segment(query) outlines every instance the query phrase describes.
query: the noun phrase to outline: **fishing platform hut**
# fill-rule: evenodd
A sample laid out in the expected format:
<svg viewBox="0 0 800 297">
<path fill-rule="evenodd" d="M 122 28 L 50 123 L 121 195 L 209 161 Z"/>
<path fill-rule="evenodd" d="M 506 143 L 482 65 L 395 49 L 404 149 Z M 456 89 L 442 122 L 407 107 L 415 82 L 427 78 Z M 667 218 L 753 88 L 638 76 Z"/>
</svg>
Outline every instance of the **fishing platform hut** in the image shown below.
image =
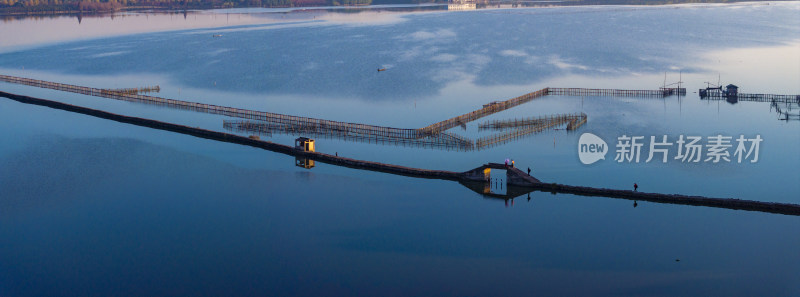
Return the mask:
<svg viewBox="0 0 800 297">
<path fill-rule="evenodd" d="M 728 84 L 723 91 L 722 86 L 711 87 L 709 86 L 704 89 L 699 89 L 700 98 L 704 100 L 725 100 L 733 105 L 739 101 L 764 102 L 791 103 L 800 104 L 800 95 L 761 94 L 739 93 L 738 90 L 738 86 L 732 84 Z"/>
<path fill-rule="evenodd" d="M 315 140 L 304 137 L 300 137 L 295 140 L 295 149 L 307 152 L 315 152 Z M 308 169 L 315 167 L 315 163 L 314 160 L 304 157 L 300 156 L 296 156 L 296 166 Z"/>
</svg>

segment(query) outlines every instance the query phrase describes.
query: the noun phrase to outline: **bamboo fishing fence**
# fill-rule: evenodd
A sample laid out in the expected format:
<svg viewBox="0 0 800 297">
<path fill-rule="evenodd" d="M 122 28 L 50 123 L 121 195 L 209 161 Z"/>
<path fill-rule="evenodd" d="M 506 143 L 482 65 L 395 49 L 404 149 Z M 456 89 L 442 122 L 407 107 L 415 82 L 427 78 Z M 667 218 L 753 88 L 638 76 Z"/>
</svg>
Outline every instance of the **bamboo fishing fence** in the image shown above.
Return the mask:
<svg viewBox="0 0 800 297">
<path fill-rule="evenodd" d="M 0 75 L 0 81 L 4 81 L 14 83 L 87 95 L 131 102 L 143 103 L 177 109 L 248 119 L 293 126 L 317 127 L 330 130 L 352 131 L 356 133 L 370 135 L 378 137 L 391 137 L 412 138 L 417 137 L 417 131 L 413 129 L 405 129 L 335 121 L 274 113 L 237 108 L 158 97 L 138 94 L 59 83 L 4 75 Z"/>
<path fill-rule="evenodd" d="M 239 118 L 251 121 L 225 121 L 222 126 L 226 129 L 268 135 L 273 133 L 286 134 L 306 134 L 362 141 L 431 147 L 460 150 L 470 150 L 500 143 L 562 124 L 567 123 L 567 130 L 574 130 L 586 122 L 586 115 L 553 115 L 546 119 L 532 119 L 530 124 L 513 123 L 519 127 L 513 131 L 481 138 L 475 141 L 445 131 L 457 126 L 463 126 L 470 122 L 520 105 L 535 99 L 549 95 L 589 96 L 665 97 L 675 95 L 685 95 L 685 88 L 661 88 L 657 90 L 629 90 L 607 89 L 565 88 L 546 88 L 503 101 L 497 101 L 486 104 L 480 109 L 418 129 L 407 129 L 327 120 L 237 108 L 143 95 L 139 93 L 161 91 L 159 86 L 140 88 L 118 89 L 101 89 L 5 75 L 0 75 L 1 81 L 119 100 Z"/>
<path fill-rule="evenodd" d="M 442 132 L 424 137 L 413 137 L 393 135 L 378 136 L 371 133 L 363 133 L 363 130 L 353 130 L 341 129 L 338 127 L 332 129 L 322 126 L 296 125 L 279 124 L 256 121 L 240 120 L 223 120 L 223 128 L 229 131 L 250 133 L 262 135 L 284 134 L 287 135 L 300 135 L 360 142 L 414 147 L 431 148 L 464 151 L 468 151 L 474 149 L 474 143 L 470 140 L 459 135 L 446 132 Z"/>
<path fill-rule="evenodd" d="M 759 94 L 739 93 L 735 95 L 730 95 L 718 89 L 701 89 L 701 92 L 704 91 L 705 95 L 700 98 L 704 100 L 723 100 L 734 99 L 737 101 L 766 102 L 792 103 L 800 104 L 800 95 L 763 94 Z"/>
</svg>

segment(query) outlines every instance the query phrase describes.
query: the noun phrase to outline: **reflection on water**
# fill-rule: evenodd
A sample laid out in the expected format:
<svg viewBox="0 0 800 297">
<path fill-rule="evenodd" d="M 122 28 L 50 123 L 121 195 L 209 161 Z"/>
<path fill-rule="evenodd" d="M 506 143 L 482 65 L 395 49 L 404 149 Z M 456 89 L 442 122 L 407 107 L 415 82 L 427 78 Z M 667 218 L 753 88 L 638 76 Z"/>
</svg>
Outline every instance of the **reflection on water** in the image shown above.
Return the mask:
<svg viewBox="0 0 800 297">
<path fill-rule="evenodd" d="M 505 207 L 496 199 L 482 199 L 487 183 L 465 185 L 358 171 L 316 163 L 311 171 L 295 158 L 0 100 L 0 132 L 9 139 L 0 145 L 0 296 L 119 295 L 125 291 L 137 295 L 326 295 L 551 295 L 797 295 L 798 236 L 797 217 L 534 192 Z M 419 127 L 480 108 L 484 104 L 548 87 L 654 89 L 680 78 L 691 91 L 719 78 L 754 93 L 800 94 L 797 47 L 800 34 L 797 2 L 756 5 L 684 6 L 649 9 L 594 7 L 530 9 L 489 9 L 448 13 L 442 4 L 423 12 L 363 11 L 202 12 L 183 14 L 133 14 L 108 18 L 73 17 L 5 22 L 0 28 L 0 64 L 3 73 L 108 89 L 160 85 L 162 97 L 296 115 L 400 127 Z M 607 160 L 584 167 L 575 154 L 579 134 L 560 131 L 537 134 L 491 150 L 458 152 L 378 146 L 327 139 L 317 140 L 317 151 L 414 167 L 462 171 L 510 158 L 543 181 L 611 188 L 629 188 L 635 182 L 645 191 L 797 203 L 799 155 L 792 148 L 800 147 L 797 122 L 776 121 L 768 103 L 708 101 L 693 94 L 663 99 L 551 96 L 487 117 L 489 121 L 577 112 L 590 115 L 583 129 L 611 142 L 621 135 L 762 135 L 761 158 L 754 164 L 617 163 Z M 216 130 L 226 117 L 170 110 L 2 83 L 3 90 L 116 112 Z M 480 123 L 468 123 L 459 133 L 475 138 Z M 290 145 L 295 136 L 273 135 L 264 139 Z M 503 186 L 508 197 L 516 194 L 516 188 Z"/>
<path fill-rule="evenodd" d="M 551 115 L 532 118 L 487 122 L 479 125 L 478 130 L 489 130 L 493 129 L 501 131 L 473 140 L 454 132 L 420 132 L 421 129 L 401 129 L 386 127 L 372 127 L 368 125 L 352 124 L 347 126 L 339 125 L 328 125 L 316 122 L 303 122 L 281 123 L 277 121 L 247 121 L 237 120 L 233 121 L 225 120 L 223 126 L 225 130 L 241 133 L 268 136 L 279 134 L 314 137 L 388 145 L 462 151 L 483 150 L 508 143 L 525 137 L 551 129 L 558 130 L 577 130 L 587 119 L 586 114 L 568 114 L 564 115 Z M 462 127 L 466 130 L 466 122 L 461 122 Z"/>
<path fill-rule="evenodd" d="M 488 173 L 488 181 L 485 186 L 483 194 L 493 196 L 498 196 L 502 197 L 509 196 L 508 185 L 508 178 L 506 170 L 498 169 L 493 169 L 493 170 L 486 168 L 492 171 Z M 513 197 L 512 195 L 511 198 L 518 196 L 515 192 Z"/>
<path fill-rule="evenodd" d="M 668 295 L 721 292 L 731 295 L 764 273 L 772 273 L 770 286 L 757 289 L 770 295 L 796 292 L 797 238 L 786 235 L 799 228 L 795 219 L 779 216 L 642 203 L 633 211 L 629 202 L 533 192 L 531 204 L 517 201 L 506 209 L 496 201 L 483 201 L 456 184 L 397 179 L 389 184 L 322 173 L 289 175 L 264 169 L 244 169 L 194 154 L 132 140 L 115 138 L 69 139 L 53 137 L 46 143 L 33 143 L 21 151 L 0 158 L 1 201 L 0 234 L 0 289 L 4 296 L 77 295 L 88 290 L 104 296 L 123 291 L 162 296 L 177 291 L 198 295 L 263 292 L 281 295 L 304 295 L 297 291 L 333 295 L 385 293 L 388 285 L 401 295 L 467 295 L 478 292 L 493 295 L 524 295 L 535 289 L 547 295 L 569 292 L 599 295 L 658 292 Z M 452 288 L 442 284 L 450 276 L 464 283 Z M 64 158 L 80 152 L 95 152 L 94 157 Z M 485 286 L 482 282 L 503 283 L 511 276 L 514 284 Z M 754 258 L 752 249 L 763 249 L 764 255 Z M 231 145 L 232 154 L 243 150 Z M 718 232 L 733 227 L 738 232 Z"/>
<path fill-rule="evenodd" d="M 682 69 L 684 73 L 716 69 L 696 62 L 697 48 L 712 48 L 773 45 L 800 39 L 800 23 L 793 17 L 798 8 L 787 3 L 787 9 L 771 9 L 760 6 L 749 6 L 741 9 L 711 8 L 662 9 L 639 11 L 610 11 L 587 14 L 568 14 L 576 8 L 554 8 L 568 13 L 549 15 L 504 14 L 515 10 L 492 10 L 463 13 L 431 13 L 401 15 L 407 22 L 360 26 L 311 19 L 284 22 L 247 14 L 197 14 L 207 21 L 188 26 L 214 26 L 214 30 L 199 29 L 172 33 L 155 33 L 68 43 L 0 55 L 0 67 L 52 71 L 69 74 L 112 75 L 131 73 L 157 73 L 167 75 L 184 87 L 262 94 L 296 94 L 369 100 L 406 100 L 435 95 L 448 83 L 468 79 L 480 86 L 535 83 L 550 77 L 571 74 L 595 76 L 623 76 Z M 722 26 L 736 15 L 748 18 L 749 26 Z M 22 29 L 23 34 L 50 40 L 53 36 L 41 33 L 47 30 Z M 167 16 L 161 16 L 166 28 L 177 29 Z M 785 19 L 789 24 L 772 27 L 772 19 Z M 653 19 L 659 19 L 659 26 L 639 26 Z M 147 22 L 140 14 L 128 17 L 136 21 Z M 551 30 L 537 30 L 554 23 L 560 24 Z M 97 28 L 126 28 L 139 26 L 109 26 Z M 236 19 L 230 25 L 219 19 Z M 376 73 L 374 69 L 384 67 L 388 71 Z M 155 30 L 152 26 L 135 30 Z M 223 38 L 210 38 L 222 32 Z M 623 37 L 616 32 L 628 32 Z"/>
<path fill-rule="evenodd" d="M 441 5 L 376 5 L 365 7 L 265 8 L 224 9 L 197 11 L 134 12 L 64 15 L 1 16 L 3 25 L 0 29 L 0 35 L 5 36 L 0 43 L 0 52 L 42 44 L 60 42 L 79 39 L 88 39 L 150 32 L 180 30 L 196 28 L 208 28 L 244 25 L 297 22 L 318 20 L 336 24 L 369 25 L 391 24 L 405 21 L 399 13 L 423 12 L 441 10 Z M 53 27 L 60 27 L 63 31 L 52 30 Z"/>
<path fill-rule="evenodd" d="M 800 95 L 764 94 L 754 94 L 739 92 L 738 86 L 731 84 L 727 85 L 724 90 L 720 84 L 712 88 L 709 83 L 707 87 L 698 91 L 701 100 L 723 100 L 731 104 L 736 104 L 740 101 L 749 102 L 755 102 L 770 103 L 770 111 L 776 111 L 779 120 L 787 121 L 800 119 L 800 114 L 792 113 L 792 110 L 800 108 Z"/>
<path fill-rule="evenodd" d="M 19 20 L 4 19 L 3 24 L 0 28 L 0 35 L 5 36 L 0 43 L 0 51 L 7 51 L 22 48 L 27 48 L 40 44 L 54 43 L 67 41 L 159 31 L 163 31 L 259 23 L 269 22 L 269 20 L 243 14 L 235 15 L 225 15 L 197 12 L 193 12 L 186 15 L 182 13 L 133 13 L 69 16 L 53 16 L 44 18 L 34 17 L 29 17 Z M 53 30 L 54 26 L 62 30 Z"/>
<path fill-rule="evenodd" d="M 782 105 L 777 102 L 771 102 L 771 111 L 774 110 L 777 114 L 779 120 L 787 121 L 800 121 L 800 96 L 797 102 L 798 103 L 794 104 L 787 102 Z"/>
</svg>

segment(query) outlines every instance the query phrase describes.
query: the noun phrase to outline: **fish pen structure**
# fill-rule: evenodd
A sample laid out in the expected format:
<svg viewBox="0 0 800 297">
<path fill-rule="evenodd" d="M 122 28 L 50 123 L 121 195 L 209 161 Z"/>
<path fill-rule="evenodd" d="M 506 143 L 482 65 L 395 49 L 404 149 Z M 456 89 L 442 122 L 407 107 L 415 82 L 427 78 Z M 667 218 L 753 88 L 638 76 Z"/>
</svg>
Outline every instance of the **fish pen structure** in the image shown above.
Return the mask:
<svg viewBox="0 0 800 297">
<path fill-rule="evenodd" d="M 586 114 L 570 114 L 556 115 L 518 120 L 496 121 L 487 122 L 479 125 L 479 129 L 506 130 L 510 129 L 512 131 L 479 138 L 475 142 L 475 148 L 479 150 L 508 142 L 528 135 L 538 133 L 567 123 L 567 130 L 574 130 L 578 128 L 586 122 L 587 118 Z"/>
<path fill-rule="evenodd" d="M 541 125 L 558 121 L 562 123 L 566 122 L 570 124 L 567 129 L 572 130 L 576 129 L 586 122 L 587 116 L 584 112 L 579 114 L 564 114 L 535 117 L 521 119 L 505 120 L 495 120 L 483 123 L 478 125 L 479 130 L 503 130 L 531 126 Z"/>
<path fill-rule="evenodd" d="M 685 96 L 686 92 L 686 88 L 661 88 L 657 90 L 631 90 L 609 89 L 566 88 L 548 88 L 550 87 L 526 94 L 504 101 L 498 101 L 487 104 L 480 109 L 418 129 L 419 135 L 427 135 L 447 130 L 504 110 L 526 103 L 534 99 L 549 95 L 576 96 L 602 96 L 625 97 L 656 97 L 661 98 L 676 95 L 681 96 Z"/>
<path fill-rule="evenodd" d="M 157 85 L 155 86 L 137 88 L 133 88 L 111 89 L 106 89 L 106 91 L 121 93 L 126 94 L 130 94 L 149 93 L 153 92 L 156 93 L 160 92 L 160 86 Z"/>
<path fill-rule="evenodd" d="M 686 88 L 660 88 L 657 90 L 632 90 L 610 89 L 598 89 L 576 88 L 548 88 L 548 95 L 579 96 L 599 96 L 622 97 L 666 97 L 675 95 L 682 96 L 686 95 Z"/>
<path fill-rule="evenodd" d="M 467 151 L 475 149 L 473 141 L 452 133 L 443 132 L 424 137 L 408 137 L 414 133 L 377 135 L 370 130 L 358 129 L 348 129 L 340 126 L 298 125 L 277 124 L 257 121 L 239 120 L 230 121 L 226 119 L 223 123 L 223 128 L 229 131 L 251 133 L 270 136 L 274 134 L 299 135 L 360 142 L 392 145 L 462 151 Z"/>
<path fill-rule="evenodd" d="M 586 114 L 564 114 L 539 117 L 519 120 L 501 121 L 493 121 L 479 125 L 479 130 L 512 130 L 480 138 L 474 141 L 456 134 L 445 132 L 433 133 L 427 136 L 418 138 L 406 137 L 378 136 L 358 130 L 350 130 L 318 126 L 287 125 L 245 120 L 223 121 L 223 128 L 229 131 L 244 133 L 250 133 L 269 136 L 276 134 L 311 136 L 318 137 L 370 143 L 451 150 L 460 151 L 468 151 L 479 150 L 497 145 L 532 134 L 566 124 L 566 130 L 575 130 L 585 123 L 587 119 Z"/>
<path fill-rule="evenodd" d="M 494 102 L 484 105 L 484 107 L 480 109 L 452 118 L 421 128 L 417 130 L 418 134 L 422 136 L 441 132 L 457 126 L 463 125 L 467 123 L 495 113 L 503 111 L 508 109 L 528 102 L 534 99 L 548 95 L 548 88 L 544 88 L 544 89 L 526 94 L 504 101 Z"/>
<path fill-rule="evenodd" d="M 786 110 L 782 109 L 777 101 L 772 101 L 770 108 L 771 110 L 775 110 L 778 115 L 778 120 L 791 121 L 796 121 L 794 120 L 800 121 L 800 112 L 792 113 L 792 103 L 785 103 Z M 798 101 L 797 105 L 800 105 L 800 101 Z"/>
<path fill-rule="evenodd" d="M 574 117 L 569 121 L 567 125 L 566 130 L 571 131 L 577 130 L 579 128 L 584 124 L 587 122 L 587 116 L 585 113 L 581 113 L 581 116 L 578 118 L 574 118 Z"/>
<path fill-rule="evenodd" d="M 497 101 L 486 104 L 480 109 L 417 129 L 406 129 L 327 120 L 252 110 L 143 95 L 139 93 L 149 91 L 161 91 L 159 86 L 144 88 L 118 89 L 101 89 L 5 75 L 0 75 L 1 81 L 113 99 L 238 118 L 252 121 L 227 121 L 223 125 L 226 129 L 263 135 L 280 134 L 305 134 L 370 142 L 399 144 L 460 150 L 471 150 L 500 143 L 562 124 L 567 123 L 567 130 L 574 130 L 586 122 L 586 116 L 570 115 L 553 116 L 549 119 L 536 125 L 528 125 L 513 131 L 481 138 L 474 142 L 452 133 L 441 134 L 454 127 L 465 125 L 469 122 L 524 104 L 534 99 L 550 95 L 587 96 L 664 97 L 674 95 L 685 95 L 685 88 L 662 88 L 658 90 L 632 90 L 569 88 L 546 88 L 503 101 Z"/>
<path fill-rule="evenodd" d="M 791 95 L 769 94 L 756 94 L 740 93 L 733 95 L 727 93 L 719 89 L 713 88 L 708 89 L 700 89 L 701 92 L 706 91 L 702 93 L 701 99 L 706 100 L 748 101 L 753 102 L 766 102 L 789 103 L 793 103 L 800 104 L 800 95 Z"/>
<path fill-rule="evenodd" d="M 14 83 L 44 88 L 70 92 L 125 101 L 141 103 L 178 109 L 262 121 L 271 123 L 299 127 L 321 127 L 328 130 L 352 131 L 359 134 L 369 135 L 378 137 L 401 138 L 419 138 L 415 129 L 404 129 L 335 121 L 288 115 L 208 104 L 129 93 L 111 90 L 86 87 L 4 75 L 0 75 L 0 81 L 4 81 Z"/>
</svg>

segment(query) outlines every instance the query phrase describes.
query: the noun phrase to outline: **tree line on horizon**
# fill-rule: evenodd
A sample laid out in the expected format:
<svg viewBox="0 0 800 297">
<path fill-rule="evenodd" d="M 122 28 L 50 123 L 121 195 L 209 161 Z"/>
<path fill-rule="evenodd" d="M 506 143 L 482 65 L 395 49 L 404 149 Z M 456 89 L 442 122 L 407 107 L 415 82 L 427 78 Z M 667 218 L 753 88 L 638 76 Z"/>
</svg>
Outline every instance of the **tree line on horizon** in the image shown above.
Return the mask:
<svg viewBox="0 0 800 297">
<path fill-rule="evenodd" d="M 317 6 L 362 5 L 372 4 L 372 0 L 0 0 L 0 13 L 10 14 L 17 13 L 80 12 L 108 12 L 124 9 L 147 8 L 182 9 L 199 9 L 245 7 L 294 7 Z M 432 2 L 436 0 L 389 0 L 388 2 L 399 4 L 422 3 Z M 383 0 L 378 2 L 387 3 L 387 1 Z"/>
<path fill-rule="evenodd" d="M 138 8 L 149 9 L 200 9 L 246 7 L 298 7 L 385 4 L 404 4 L 437 3 L 449 2 L 447 0 L 0 0 L 0 14 L 10 15 L 35 13 L 40 14 L 52 13 L 109 12 L 125 9 L 134 9 Z M 617 4 L 640 5 L 656 5 L 686 3 L 724 3 L 746 1 L 760 2 L 770 0 L 564 0 L 560 5 L 613 5 Z M 514 0 L 501 2 L 514 3 Z M 523 3 L 527 1 L 517 0 Z"/>
</svg>

